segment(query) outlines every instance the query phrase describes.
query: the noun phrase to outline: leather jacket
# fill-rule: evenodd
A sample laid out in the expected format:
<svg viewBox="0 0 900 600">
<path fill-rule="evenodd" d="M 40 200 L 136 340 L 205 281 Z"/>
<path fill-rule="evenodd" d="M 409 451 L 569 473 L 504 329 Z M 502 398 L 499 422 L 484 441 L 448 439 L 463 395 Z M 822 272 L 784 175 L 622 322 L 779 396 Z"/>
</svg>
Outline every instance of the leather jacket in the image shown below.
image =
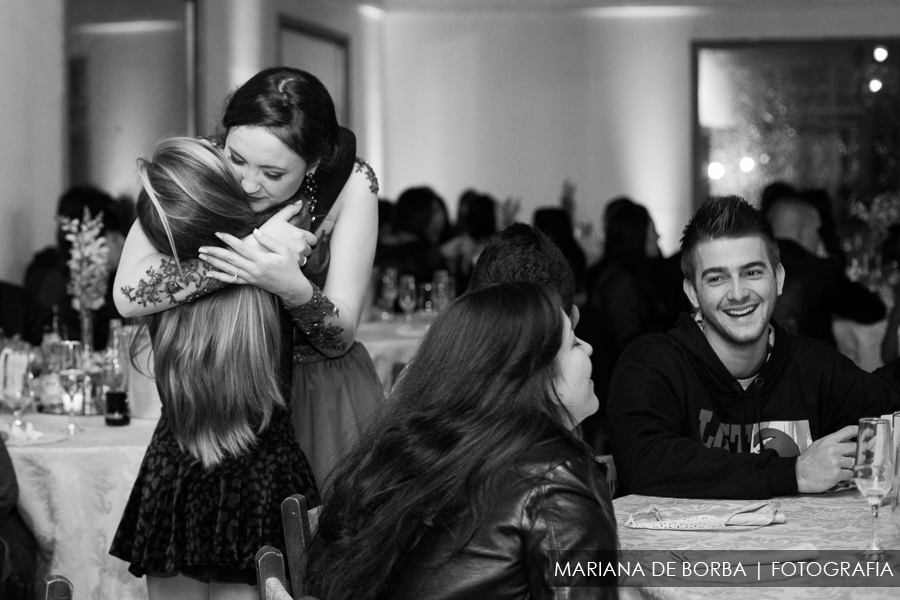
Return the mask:
<svg viewBox="0 0 900 600">
<path fill-rule="evenodd" d="M 513 470 L 500 488 L 506 491 L 460 552 L 447 559 L 458 532 L 440 531 L 425 537 L 393 580 L 384 598 L 398 600 L 557 599 L 618 599 L 615 579 L 604 580 L 605 587 L 572 587 L 586 578 L 575 575 L 551 580 L 551 573 L 556 557 L 555 552 L 575 549 L 592 550 L 583 559 L 597 561 L 598 551 L 603 551 L 604 561 L 618 556 L 616 526 L 604 466 L 572 448 L 557 444 L 552 447 L 535 450 Z"/>
</svg>

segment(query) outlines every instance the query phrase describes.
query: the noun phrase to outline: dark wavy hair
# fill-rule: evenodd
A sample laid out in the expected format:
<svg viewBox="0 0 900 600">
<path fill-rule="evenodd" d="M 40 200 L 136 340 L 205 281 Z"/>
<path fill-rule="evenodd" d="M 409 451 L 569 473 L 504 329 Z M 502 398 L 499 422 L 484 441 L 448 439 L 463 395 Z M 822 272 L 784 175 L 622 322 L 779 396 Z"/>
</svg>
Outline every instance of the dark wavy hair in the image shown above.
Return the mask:
<svg viewBox="0 0 900 600">
<path fill-rule="evenodd" d="M 309 550 L 309 581 L 314 595 L 330 600 L 379 598 L 389 589 L 391 581 L 426 534 L 452 530 L 455 543 L 453 554 L 462 549 L 502 494 L 502 480 L 535 446 L 564 443 L 590 455 L 589 448 L 566 427 L 571 417 L 558 399 L 553 383 L 557 375 L 556 357 L 562 343 L 564 322 L 561 299 L 548 286 L 525 282 L 509 282 L 466 292 L 434 321 L 408 369 L 377 416 L 333 476 Z"/>
<path fill-rule="evenodd" d="M 309 164 L 319 160 L 320 166 L 327 169 L 337 161 L 342 138 L 332 98 L 320 80 L 308 72 L 288 67 L 273 67 L 257 73 L 235 91 L 227 101 L 222 123 L 226 130 L 242 126 L 263 127 Z"/>
<path fill-rule="evenodd" d="M 652 219 L 647 209 L 642 205 L 632 202 L 618 204 L 613 210 L 608 212 L 605 221 L 605 236 L 603 262 L 607 264 L 619 264 L 627 270 L 633 272 L 638 273 L 645 268 L 648 260 L 646 252 L 647 233 Z"/>
<path fill-rule="evenodd" d="M 710 197 L 697 211 L 684 228 L 681 240 L 681 266 L 684 277 L 693 285 L 696 266 L 695 249 L 700 243 L 722 239 L 730 239 L 759 236 L 763 241 L 770 261 L 773 268 L 780 264 L 780 255 L 776 239 L 770 225 L 761 212 L 739 196 Z"/>
</svg>

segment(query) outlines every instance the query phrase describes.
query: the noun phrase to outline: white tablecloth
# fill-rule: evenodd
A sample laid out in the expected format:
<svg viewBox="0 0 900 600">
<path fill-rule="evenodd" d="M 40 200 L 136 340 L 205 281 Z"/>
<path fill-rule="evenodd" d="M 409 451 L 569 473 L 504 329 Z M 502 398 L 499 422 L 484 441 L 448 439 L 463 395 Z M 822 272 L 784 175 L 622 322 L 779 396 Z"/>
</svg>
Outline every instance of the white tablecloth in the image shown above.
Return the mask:
<svg viewBox="0 0 900 600">
<path fill-rule="evenodd" d="M 685 507 L 705 504 L 715 507 L 725 501 L 665 498 L 631 495 L 614 500 L 621 550 L 770 550 L 795 548 L 808 543 L 818 550 L 862 550 L 868 544 L 871 533 L 871 513 L 865 499 L 854 489 L 840 492 L 776 498 L 772 500 L 786 517 L 786 522 L 753 529 L 742 528 L 689 531 L 684 530 L 634 529 L 624 526 L 630 515 L 653 507 Z M 873 599 L 900 599 L 900 588 L 848 587 L 749 587 L 653 587 L 642 590 L 647 597 L 674 600 L 727 598 L 731 600 L 745 598 L 754 600 L 807 599 L 812 600 L 846 598 Z M 900 531 L 892 521 L 890 507 L 882 507 L 879 519 L 879 536 L 885 547 L 893 550 L 892 566 L 900 560 Z M 894 567 L 894 574 L 898 575 L 898 567 Z"/>
<path fill-rule="evenodd" d="M 156 423 L 154 419 L 133 419 L 130 425 L 122 427 L 107 427 L 102 417 L 77 417 L 77 422 L 85 430 L 73 437 L 61 437 L 60 433 L 67 423 L 67 417 L 55 415 L 26 415 L 25 420 L 33 422 L 36 429 L 45 432 L 45 439 L 25 445 L 8 444 L 19 486 L 19 510 L 37 538 L 43 557 L 39 578 L 48 573 L 62 574 L 73 582 L 76 600 L 147 600 L 145 580 L 136 578 L 128 572 L 126 563 L 109 555 L 108 551 Z"/>
<path fill-rule="evenodd" d="M 411 360 L 425 332 L 430 321 L 418 317 L 411 323 L 407 323 L 399 316 L 394 322 L 373 321 L 361 323 L 357 331 L 356 340 L 362 344 L 369 353 L 374 363 L 377 374 L 384 387 L 385 395 L 389 393 L 396 374 L 406 364 Z"/>
</svg>

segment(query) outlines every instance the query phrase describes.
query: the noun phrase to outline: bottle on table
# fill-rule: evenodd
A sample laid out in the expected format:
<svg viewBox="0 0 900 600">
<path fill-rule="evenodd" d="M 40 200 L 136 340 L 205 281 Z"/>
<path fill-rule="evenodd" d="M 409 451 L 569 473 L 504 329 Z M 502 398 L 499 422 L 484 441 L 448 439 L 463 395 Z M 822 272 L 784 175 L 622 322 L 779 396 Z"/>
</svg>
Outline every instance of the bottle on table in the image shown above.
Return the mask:
<svg viewBox="0 0 900 600">
<path fill-rule="evenodd" d="M 128 399 L 128 372 L 124 363 L 125 358 L 122 353 L 122 323 L 120 319 L 111 319 L 110 324 L 109 339 L 103 361 L 103 384 L 105 400 L 105 421 L 108 426 L 121 426 L 130 424 L 130 411 Z"/>
<path fill-rule="evenodd" d="M 63 390 L 59 372 L 61 368 L 61 343 L 63 338 L 60 332 L 60 325 L 58 307 L 54 303 L 52 325 L 45 329 L 40 347 L 41 367 L 39 378 L 39 388 L 38 393 L 40 410 L 44 412 L 59 414 L 63 413 Z"/>
</svg>

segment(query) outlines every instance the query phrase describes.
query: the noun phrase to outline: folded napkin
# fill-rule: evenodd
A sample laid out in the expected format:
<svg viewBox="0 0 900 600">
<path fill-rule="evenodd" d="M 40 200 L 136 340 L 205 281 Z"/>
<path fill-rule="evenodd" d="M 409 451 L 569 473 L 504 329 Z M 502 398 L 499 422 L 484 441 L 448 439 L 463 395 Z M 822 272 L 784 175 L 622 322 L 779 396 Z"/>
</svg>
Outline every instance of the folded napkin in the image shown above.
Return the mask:
<svg viewBox="0 0 900 600">
<path fill-rule="evenodd" d="M 667 506 L 662 508 L 653 506 L 646 510 L 630 515 L 625 526 L 632 528 L 655 529 L 713 530 L 729 527 L 759 527 L 775 523 L 785 523 L 787 518 L 774 505 L 768 502 L 749 503 L 741 502 L 723 502 Z"/>
<path fill-rule="evenodd" d="M 11 425 L 9 433 L 9 438 L 11 441 L 22 442 L 29 442 L 37 440 L 44 436 L 43 432 L 36 430 L 31 422 L 27 422 L 24 427 L 17 425 Z"/>
</svg>

